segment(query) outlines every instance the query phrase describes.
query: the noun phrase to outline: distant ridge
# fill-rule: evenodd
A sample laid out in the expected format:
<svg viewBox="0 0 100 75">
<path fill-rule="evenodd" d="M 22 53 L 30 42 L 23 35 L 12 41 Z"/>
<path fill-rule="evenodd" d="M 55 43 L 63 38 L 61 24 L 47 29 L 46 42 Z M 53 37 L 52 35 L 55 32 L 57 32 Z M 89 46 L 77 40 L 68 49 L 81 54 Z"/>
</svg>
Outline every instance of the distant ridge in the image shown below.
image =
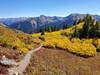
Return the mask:
<svg viewBox="0 0 100 75">
<path fill-rule="evenodd" d="M 55 16 L 51 17 L 49 16 L 41 15 L 38 17 L 26 17 L 12 18 L 2 18 L 1 17 L 0 22 L 3 23 L 12 28 L 14 28 L 22 31 L 28 33 L 38 32 L 41 27 L 45 26 L 46 27 L 51 26 L 55 26 L 56 24 L 56 27 L 61 27 L 61 26 L 64 22 L 68 24 L 70 26 L 72 26 L 75 20 L 82 19 L 87 15 L 85 14 L 74 13 L 72 14 L 68 15 L 70 16 L 63 17 L 59 17 Z M 90 14 L 95 20 L 100 21 L 100 16 L 98 15 L 94 15 Z"/>
</svg>

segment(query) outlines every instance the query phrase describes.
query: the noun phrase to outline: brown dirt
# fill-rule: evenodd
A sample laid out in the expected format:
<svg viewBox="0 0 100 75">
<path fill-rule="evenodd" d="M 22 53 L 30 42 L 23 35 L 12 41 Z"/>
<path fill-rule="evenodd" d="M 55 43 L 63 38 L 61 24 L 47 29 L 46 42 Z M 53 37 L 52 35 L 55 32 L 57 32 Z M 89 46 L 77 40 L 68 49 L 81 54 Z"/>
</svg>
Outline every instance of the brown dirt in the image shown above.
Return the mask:
<svg viewBox="0 0 100 75">
<path fill-rule="evenodd" d="M 67 52 L 67 51 L 62 50 L 58 49 L 52 49 L 42 48 L 41 50 L 33 54 L 33 57 L 30 64 L 25 73 L 25 75 L 100 75 L 100 54 L 99 52 L 96 56 L 87 58 L 80 57 Z"/>
<path fill-rule="evenodd" d="M 38 51 L 42 48 L 42 45 L 41 45 L 35 49 L 32 50 L 27 53 L 24 57 L 18 64 L 19 65 L 12 68 L 9 68 L 8 71 L 9 71 L 9 75 L 14 75 L 15 73 L 19 73 L 17 74 L 22 75 L 24 71 L 25 71 L 27 67 L 30 63 L 30 60 L 32 56 L 32 54 Z"/>
<path fill-rule="evenodd" d="M 18 50 L 15 50 L 4 47 L 0 46 L 0 60 L 4 54 L 7 58 L 12 59 L 13 59 L 17 62 L 18 62 L 23 59 L 23 58 L 25 55 L 25 54 Z M 8 66 L 0 64 L 0 75 L 6 75 L 8 73 L 7 69 L 13 66 Z M 38 46 L 38 45 L 34 45 L 36 49 Z"/>
<path fill-rule="evenodd" d="M 0 60 L 4 54 L 7 58 L 16 60 L 17 61 L 21 60 L 23 57 L 24 56 L 23 53 L 18 50 L 8 49 L 10 48 L 5 48 L 0 46 Z"/>
<path fill-rule="evenodd" d="M 20 61 L 23 57 L 24 56 L 20 51 L 7 48 L 1 47 L 0 45 L 0 60 L 4 54 L 7 58 L 11 59 L 15 59 L 16 61 Z M 8 70 L 7 69 L 11 66 L 5 66 L 7 65 L 0 64 L 0 75 L 8 75 Z"/>
<path fill-rule="evenodd" d="M 0 66 L 0 75 L 8 75 L 8 70 L 4 67 Z"/>
</svg>

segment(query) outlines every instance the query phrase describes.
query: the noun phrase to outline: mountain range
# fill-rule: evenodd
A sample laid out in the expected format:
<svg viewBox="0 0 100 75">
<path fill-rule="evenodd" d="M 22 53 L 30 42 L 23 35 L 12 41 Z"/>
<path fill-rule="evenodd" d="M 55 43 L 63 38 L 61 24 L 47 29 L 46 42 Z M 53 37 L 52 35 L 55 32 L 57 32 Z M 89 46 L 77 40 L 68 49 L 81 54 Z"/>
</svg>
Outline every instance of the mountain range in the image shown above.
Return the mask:
<svg viewBox="0 0 100 75">
<path fill-rule="evenodd" d="M 0 22 L 3 23 L 8 26 L 8 27 L 17 29 L 27 33 L 30 33 L 39 32 L 40 28 L 46 26 L 44 27 L 55 26 L 59 28 L 62 28 L 62 25 L 65 23 L 70 26 L 72 26 L 75 20 L 83 19 L 86 15 L 87 14 L 81 14 L 75 13 L 73 14 L 68 15 L 70 16 L 63 17 L 53 16 L 53 17 L 42 15 L 41 15 L 38 17 L 26 17 L 12 18 L 0 18 Z M 97 21 L 100 21 L 100 16 L 98 15 L 93 15 L 89 14 Z"/>
</svg>

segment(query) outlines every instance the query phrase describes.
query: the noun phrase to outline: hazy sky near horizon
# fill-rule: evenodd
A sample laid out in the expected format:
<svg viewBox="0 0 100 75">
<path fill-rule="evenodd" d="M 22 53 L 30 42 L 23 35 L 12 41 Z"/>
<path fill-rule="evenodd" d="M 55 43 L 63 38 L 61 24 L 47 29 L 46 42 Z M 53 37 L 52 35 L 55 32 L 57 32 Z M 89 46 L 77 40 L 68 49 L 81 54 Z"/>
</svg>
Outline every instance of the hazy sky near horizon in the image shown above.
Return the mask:
<svg viewBox="0 0 100 75">
<path fill-rule="evenodd" d="M 96 14 L 100 15 L 100 0 L 0 0 L 0 17 L 4 18 L 11 17 L 30 17 L 42 15 L 51 16 L 66 16 L 72 13 L 79 13 L 86 14 L 84 13 Z"/>
</svg>

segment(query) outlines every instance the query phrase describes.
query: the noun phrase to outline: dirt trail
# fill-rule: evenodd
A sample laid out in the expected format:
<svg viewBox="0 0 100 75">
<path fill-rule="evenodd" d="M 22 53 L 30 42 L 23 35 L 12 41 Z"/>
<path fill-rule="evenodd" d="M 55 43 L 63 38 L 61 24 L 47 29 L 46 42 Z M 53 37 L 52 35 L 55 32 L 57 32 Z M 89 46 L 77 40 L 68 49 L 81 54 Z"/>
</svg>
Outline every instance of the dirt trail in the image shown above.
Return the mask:
<svg viewBox="0 0 100 75">
<path fill-rule="evenodd" d="M 9 71 L 9 75 L 22 75 L 28 65 L 29 65 L 31 57 L 34 52 L 39 51 L 42 47 L 42 45 L 40 46 L 34 50 L 29 51 L 25 56 L 18 64 L 19 65 L 12 68 L 9 68 L 8 71 Z"/>
</svg>

